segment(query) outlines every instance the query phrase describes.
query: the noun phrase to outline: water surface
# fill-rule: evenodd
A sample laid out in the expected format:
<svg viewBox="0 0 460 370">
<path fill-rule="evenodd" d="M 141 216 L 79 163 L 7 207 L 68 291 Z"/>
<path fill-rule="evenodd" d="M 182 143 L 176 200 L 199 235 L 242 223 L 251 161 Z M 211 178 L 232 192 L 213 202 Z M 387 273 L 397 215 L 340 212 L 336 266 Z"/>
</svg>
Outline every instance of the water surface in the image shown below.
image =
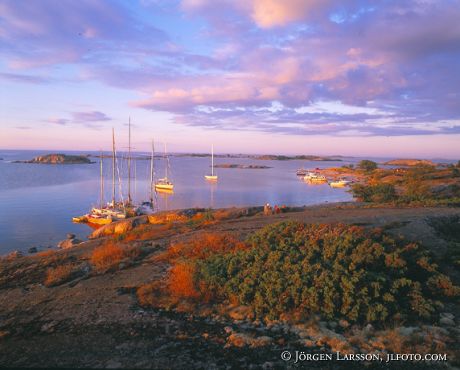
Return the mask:
<svg viewBox="0 0 460 370">
<path fill-rule="evenodd" d="M 16 249 L 25 251 L 32 246 L 55 246 L 69 231 L 84 239 L 92 231 L 87 225 L 71 223 L 72 216 L 85 214 L 94 205 L 98 204 L 100 197 L 100 168 L 98 163 L 90 164 L 56 165 L 13 163 L 11 161 L 30 159 L 36 156 L 50 153 L 41 151 L 0 151 L 0 195 L 0 255 Z M 266 169 L 228 169 L 218 168 L 219 182 L 214 184 L 204 180 L 204 175 L 210 172 L 210 158 L 194 157 L 170 157 L 171 177 L 175 185 L 174 194 L 157 194 L 158 205 L 160 210 L 196 207 L 221 207 L 261 205 L 268 202 L 273 205 L 307 205 L 352 200 L 351 195 L 344 189 L 334 189 L 325 184 L 321 185 L 308 185 L 296 176 L 296 169 L 303 167 L 307 168 L 340 166 L 347 163 L 354 163 L 358 160 L 344 158 L 343 162 L 325 162 L 257 160 L 248 158 L 215 158 L 216 164 L 225 163 L 265 165 L 273 168 Z M 133 161 L 132 172 L 132 193 L 135 203 L 148 199 L 150 162 L 140 159 Z M 103 162 L 105 183 L 105 202 L 111 198 L 111 158 L 106 158 Z M 126 161 L 119 160 L 122 195 L 126 199 L 127 184 Z M 158 157 L 155 161 L 155 172 L 157 177 L 164 176 L 164 161 Z M 121 194 L 117 183 L 117 198 Z"/>
</svg>

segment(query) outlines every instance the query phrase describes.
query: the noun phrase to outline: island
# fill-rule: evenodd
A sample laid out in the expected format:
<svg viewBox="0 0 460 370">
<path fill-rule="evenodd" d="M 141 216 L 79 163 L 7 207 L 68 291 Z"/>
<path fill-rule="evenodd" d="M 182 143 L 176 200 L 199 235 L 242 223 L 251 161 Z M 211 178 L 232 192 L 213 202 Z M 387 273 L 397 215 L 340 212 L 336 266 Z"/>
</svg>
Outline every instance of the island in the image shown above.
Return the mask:
<svg viewBox="0 0 460 370">
<path fill-rule="evenodd" d="M 233 164 L 217 164 L 219 165 L 214 165 L 214 168 L 218 168 L 243 169 L 267 169 L 272 168 L 272 167 L 261 165 L 253 165 Z"/>
<path fill-rule="evenodd" d="M 47 164 L 89 164 L 94 163 L 87 156 L 79 155 L 54 154 L 48 154 L 43 156 L 38 156 L 30 160 L 22 161 L 16 161 L 13 163 L 26 163 Z"/>
<path fill-rule="evenodd" d="M 309 155 L 286 156 L 284 155 L 259 155 L 257 156 L 253 156 L 254 159 L 263 160 L 298 160 L 319 161 L 342 161 L 342 159 L 337 158 L 333 157 Z"/>
<path fill-rule="evenodd" d="M 385 165 L 406 166 L 418 166 L 423 165 L 429 166 L 433 166 L 437 165 L 433 162 L 429 160 L 411 159 L 394 159 L 396 160 L 391 160 L 384 163 Z"/>
</svg>

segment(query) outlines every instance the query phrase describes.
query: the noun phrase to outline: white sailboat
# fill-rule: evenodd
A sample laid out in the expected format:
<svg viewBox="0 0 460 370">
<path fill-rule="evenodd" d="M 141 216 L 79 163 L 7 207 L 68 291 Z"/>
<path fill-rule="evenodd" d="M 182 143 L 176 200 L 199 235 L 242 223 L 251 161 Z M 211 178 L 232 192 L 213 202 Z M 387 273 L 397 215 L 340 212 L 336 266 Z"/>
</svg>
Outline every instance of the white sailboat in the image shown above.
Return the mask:
<svg viewBox="0 0 460 370">
<path fill-rule="evenodd" d="M 168 176 L 169 163 L 169 159 L 166 153 L 166 142 L 164 145 L 164 150 L 165 170 L 165 177 L 158 180 L 155 184 L 155 189 L 161 191 L 169 191 L 169 192 L 173 191 L 174 185 L 169 179 Z"/>
<path fill-rule="evenodd" d="M 101 151 L 100 158 L 100 203 L 99 207 L 93 207 L 89 213 L 85 215 L 77 217 L 73 217 L 73 222 L 84 222 L 102 225 L 110 223 L 114 221 L 126 218 L 126 211 L 122 203 L 117 203 L 115 199 L 115 169 L 116 165 L 115 160 L 116 156 L 115 151 L 115 141 L 114 130 L 112 127 L 112 201 L 104 205 L 104 190 L 103 167 L 103 154 Z"/>
<path fill-rule="evenodd" d="M 217 173 L 216 175 L 214 172 L 214 151 L 213 146 L 212 144 L 211 167 L 211 175 L 205 175 L 205 179 L 208 180 L 213 181 L 217 181 L 218 179 Z"/>
</svg>

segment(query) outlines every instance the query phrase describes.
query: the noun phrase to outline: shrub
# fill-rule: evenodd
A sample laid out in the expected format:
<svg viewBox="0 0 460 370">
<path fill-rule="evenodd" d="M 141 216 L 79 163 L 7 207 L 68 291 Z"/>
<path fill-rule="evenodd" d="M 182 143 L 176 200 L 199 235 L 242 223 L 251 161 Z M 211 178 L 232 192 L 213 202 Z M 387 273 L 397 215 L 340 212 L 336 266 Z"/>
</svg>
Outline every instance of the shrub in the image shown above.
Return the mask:
<svg viewBox="0 0 460 370">
<path fill-rule="evenodd" d="M 68 281 L 71 280 L 75 273 L 76 266 L 71 263 L 70 264 L 66 264 L 58 266 L 54 268 L 48 268 L 46 274 L 46 278 L 44 284 L 49 287 L 59 285 Z"/>
<path fill-rule="evenodd" d="M 195 264 L 190 262 L 185 261 L 181 261 L 173 265 L 171 269 L 169 274 L 168 285 L 169 292 L 172 296 L 176 297 L 187 298 L 198 298 L 200 294 L 196 287 L 194 279 L 195 273 Z"/>
<path fill-rule="evenodd" d="M 378 166 L 376 162 L 369 160 L 362 160 L 358 163 L 358 167 L 363 170 L 367 172 L 371 172 L 375 170 Z"/>
<path fill-rule="evenodd" d="M 136 294 L 138 299 L 139 304 L 142 306 L 156 306 L 161 298 L 164 294 L 164 287 L 162 283 L 163 282 L 155 281 L 150 283 L 145 284 L 137 288 Z"/>
<path fill-rule="evenodd" d="M 204 233 L 199 235 L 195 238 L 186 242 L 173 243 L 165 252 L 155 257 L 155 260 L 161 261 L 160 260 L 172 262 L 180 258 L 185 259 L 203 259 L 213 254 L 220 253 L 224 253 L 246 248 L 245 244 L 229 234 L 225 233 Z"/>
<path fill-rule="evenodd" d="M 438 272 L 436 265 L 431 263 L 428 256 L 418 245 L 394 240 L 377 230 L 370 232 L 356 226 L 307 225 L 294 222 L 283 222 L 265 228 L 248 239 L 251 247 L 231 253 L 211 255 L 203 259 L 187 262 L 196 264 L 181 276 L 188 279 L 187 284 L 183 283 L 193 293 L 200 292 L 203 286 L 217 298 L 236 298 L 239 304 L 251 306 L 259 318 L 278 319 L 284 312 L 299 312 L 306 317 L 313 313 L 318 313 L 329 319 L 343 318 L 350 321 L 382 323 L 397 319 L 430 318 L 441 304 L 440 300 L 459 295 L 459 288 L 453 285 L 448 277 Z"/>
<path fill-rule="evenodd" d="M 351 188 L 354 197 L 361 201 L 367 202 L 384 203 L 393 201 L 397 199 L 396 191 L 394 185 L 386 183 L 378 183 L 374 185 L 353 184 Z"/>
<path fill-rule="evenodd" d="M 95 267 L 96 270 L 100 272 L 104 272 L 113 268 L 119 264 L 124 257 L 124 253 L 122 248 L 115 244 L 109 243 L 95 249 L 92 254 L 90 260 L 91 264 Z"/>
</svg>

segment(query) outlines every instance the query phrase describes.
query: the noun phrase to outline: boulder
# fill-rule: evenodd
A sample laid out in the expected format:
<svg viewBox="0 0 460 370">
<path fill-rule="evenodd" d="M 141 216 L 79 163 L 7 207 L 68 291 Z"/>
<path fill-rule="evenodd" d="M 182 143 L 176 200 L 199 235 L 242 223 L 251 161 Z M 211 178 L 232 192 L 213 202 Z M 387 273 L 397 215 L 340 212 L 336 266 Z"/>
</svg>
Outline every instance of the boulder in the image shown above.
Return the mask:
<svg viewBox="0 0 460 370">
<path fill-rule="evenodd" d="M 228 337 L 226 347 L 244 347 L 248 346 L 252 348 L 255 348 L 267 346 L 273 343 L 273 338 L 266 336 L 255 337 L 244 333 L 233 333 Z"/>
<path fill-rule="evenodd" d="M 447 317 L 442 317 L 439 322 L 442 326 L 455 326 L 455 324 L 454 320 L 451 319 Z"/>
<path fill-rule="evenodd" d="M 455 318 L 454 314 L 445 312 L 441 313 L 440 316 L 441 318 L 445 317 L 449 319 L 454 320 Z"/>
<path fill-rule="evenodd" d="M 23 256 L 23 253 L 20 251 L 16 250 L 11 252 L 5 257 L 8 259 L 13 259 L 18 258 Z"/>
<path fill-rule="evenodd" d="M 69 233 L 66 235 L 67 239 L 74 239 L 76 237 L 75 234 L 71 233 Z"/>
<path fill-rule="evenodd" d="M 123 220 L 117 221 L 103 226 L 95 230 L 88 238 L 92 239 L 98 238 L 110 235 L 120 235 L 125 233 L 133 229 L 137 226 L 143 224 L 148 224 L 149 220 L 148 216 L 137 216 L 139 217 L 134 217 Z"/>
<path fill-rule="evenodd" d="M 82 243 L 82 241 L 78 239 L 74 238 L 70 239 L 66 239 L 58 243 L 58 248 L 63 249 L 68 249 L 73 247 L 81 243 Z"/>
</svg>

